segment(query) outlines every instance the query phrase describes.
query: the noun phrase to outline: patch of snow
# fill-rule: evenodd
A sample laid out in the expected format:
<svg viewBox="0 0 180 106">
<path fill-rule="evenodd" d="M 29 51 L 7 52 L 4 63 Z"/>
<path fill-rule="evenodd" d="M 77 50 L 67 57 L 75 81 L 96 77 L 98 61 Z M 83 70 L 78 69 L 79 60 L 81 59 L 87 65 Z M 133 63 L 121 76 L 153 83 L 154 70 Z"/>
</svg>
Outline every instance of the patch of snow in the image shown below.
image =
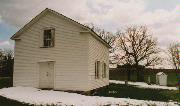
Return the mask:
<svg viewBox="0 0 180 106">
<path fill-rule="evenodd" d="M 6 88 L 0 89 L 0 95 L 7 98 L 19 101 L 20 102 L 36 105 L 48 105 L 67 106 L 102 106 L 106 105 L 111 106 L 120 106 L 124 105 L 137 106 L 137 105 L 142 106 L 156 105 L 157 106 L 178 106 L 178 103 L 174 102 L 164 102 L 152 101 L 138 100 L 126 98 L 118 98 L 108 97 L 90 96 L 86 96 L 74 93 L 70 93 L 59 91 L 46 90 L 42 90 L 30 87 L 9 87 L 11 88 Z"/>
<path fill-rule="evenodd" d="M 161 86 L 153 84 L 154 85 L 148 85 L 147 83 L 141 82 L 134 82 L 128 81 L 129 86 L 130 85 L 134 85 L 139 88 L 143 88 L 156 89 L 161 89 L 174 90 L 179 90 L 177 89 L 179 88 L 175 87 Z M 112 80 L 108 81 L 111 83 L 120 84 L 125 84 L 125 81 Z"/>
</svg>

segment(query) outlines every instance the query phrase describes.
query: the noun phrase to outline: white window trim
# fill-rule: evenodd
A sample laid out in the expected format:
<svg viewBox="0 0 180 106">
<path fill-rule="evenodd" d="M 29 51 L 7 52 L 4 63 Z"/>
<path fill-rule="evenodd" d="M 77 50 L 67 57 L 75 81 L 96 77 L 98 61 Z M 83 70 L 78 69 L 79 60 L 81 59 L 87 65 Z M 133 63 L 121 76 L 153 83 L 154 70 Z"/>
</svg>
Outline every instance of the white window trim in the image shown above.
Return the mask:
<svg viewBox="0 0 180 106">
<path fill-rule="evenodd" d="M 42 29 L 42 33 L 40 37 L 40 48 L 50 48 L 55 47 L 55 28 L 51 27 L 47 27 Z M 54 40 L 50 43 L 54 43 L 50 45 L 52 46 L 44 46 L 44 31 L 46 30 L 51 30 L 52 32 L 52 39 L 45 39 L 48 40 Z"/>
</svg>

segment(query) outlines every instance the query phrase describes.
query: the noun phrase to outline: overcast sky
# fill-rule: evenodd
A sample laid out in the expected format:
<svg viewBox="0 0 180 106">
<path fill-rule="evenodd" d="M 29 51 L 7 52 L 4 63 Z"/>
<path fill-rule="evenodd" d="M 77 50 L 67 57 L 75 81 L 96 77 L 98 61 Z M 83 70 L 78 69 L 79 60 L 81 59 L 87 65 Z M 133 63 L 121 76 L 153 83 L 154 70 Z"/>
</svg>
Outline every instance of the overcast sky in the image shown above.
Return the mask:
<svg viewBox="0 0 180 106">
<path fill-rule="evenodd" d="M 93 23 L 96 25 L 109 31 L 115 32 L 117 29 L 121 29 L 127 26 L 134 25 L 147 25 L 149 29 L 153 34 L 154 37 L 158 38 L 159 44 L 160 47 L 165 48 L 172 42 L 180 42 L 180 0 L 0 0 L 0 48 L 13 48 L 13 41 L 9 40 L 10 37 L 24 25 L 39 13 L 46 8 L 50 8 L 71 18 L 83 24 L 88 23 Z"/>
</svg>

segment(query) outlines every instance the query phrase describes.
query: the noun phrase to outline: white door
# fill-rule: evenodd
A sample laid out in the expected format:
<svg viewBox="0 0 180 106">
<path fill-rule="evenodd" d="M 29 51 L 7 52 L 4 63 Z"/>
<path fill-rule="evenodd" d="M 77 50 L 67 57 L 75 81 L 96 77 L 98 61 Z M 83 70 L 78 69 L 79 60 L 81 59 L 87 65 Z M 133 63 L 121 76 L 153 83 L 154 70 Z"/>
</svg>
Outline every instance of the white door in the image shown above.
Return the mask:
<svg viewBox="0 0 180 106">
<path fill-rule="evenodd" d="M 54 62 L 42 62 L 40 63 L 39 64 L 39 87 L 42 88 L 53 88 L 54 84 Z"/>
</svg>

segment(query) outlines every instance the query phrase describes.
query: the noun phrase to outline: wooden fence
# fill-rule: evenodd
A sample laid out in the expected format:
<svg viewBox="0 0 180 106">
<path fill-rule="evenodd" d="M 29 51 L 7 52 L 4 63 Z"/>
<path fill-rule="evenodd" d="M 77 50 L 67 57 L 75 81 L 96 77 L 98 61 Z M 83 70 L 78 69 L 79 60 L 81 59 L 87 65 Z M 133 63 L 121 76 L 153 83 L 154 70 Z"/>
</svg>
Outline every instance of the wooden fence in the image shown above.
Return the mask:
<svg viewBox="0 0 180 106">
<path fill-rule="evenodd" d="M 154 80 L 156 80 L 155 76 L 156 78 L 156 73 L 161 72 L 163 72 L 167 74 L 168 76 L 168 81 L 169 85 L 173 85 L 177 83 L 178 79 L 178 76 L 180 76 L 180 70 L 170 69 L 146 69 L 141 71 L 144 71 L 142 72 L 144 77 L 144 79 L 147 83 L 148 81 L 148 77 L 150 77 L 152 82 L 153 83 L 157 82 Z M 118 68 L 113 68 L 115 69 L 110 69 L 109 76 L 111 81 L 112 80 L 127 80 L 128 78 L 128 74 L 127 70 L 130 70 L 130 81 L 137 81 L 137 71 L 134 69 Z"/>
</svg>

